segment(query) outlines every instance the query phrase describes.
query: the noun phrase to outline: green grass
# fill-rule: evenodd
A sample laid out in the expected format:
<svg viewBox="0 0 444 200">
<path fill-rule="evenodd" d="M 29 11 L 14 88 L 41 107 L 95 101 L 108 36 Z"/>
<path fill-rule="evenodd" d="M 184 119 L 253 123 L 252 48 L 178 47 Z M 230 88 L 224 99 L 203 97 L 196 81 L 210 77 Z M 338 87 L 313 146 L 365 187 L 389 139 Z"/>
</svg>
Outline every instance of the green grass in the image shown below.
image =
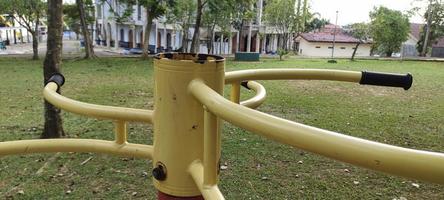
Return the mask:
<svg viewBox="0 0 444 200">
<path fill-rule="evenodd" d="M 410 148 L 444 152 L 444 63 L 435 62 L 391 61 L 380 61 L 372 60 L 352 62 L 339 59 L 337 64 L 328 64 L 327 60 L 303 59 L 281 61 L 266 59 L 257 63 L 227 62 L 227 71 L 258 68 L 319 68 L 410 73 L 414 76 L 414 86 L 407 92 L 397 88 L 387 88 L 326 81 L 261 81 L 267 89 L 268 97 L 259 110 L 281 117 L 341 133 Z M 307 152 L 275 143 L 226 123 L 223 129 L 222 163 L 226 163 L 228 169 L 222 170 L 220 187 L 227 199 L 390 199 L 404 197 L 408 199 L 444 199 L 444 190 L 442 186 L 391 176 L 342 163 Z M 111 156 L 83 153 L 61 153 L 0 157 L 0 198 L 29 199 L 65 198 L 72 199 L 139 199 L 155 199 L 155 191 L 151 182 L 151 163 L 145 160 L 120 158 Z M 67 80 L 63 90 L 64 95 L 78 100 L 101 104 L 152 109 L 153 85 L 153 71 L 151 62 L 124 58 L 106 58 L 93 61 L 82 61 L 66 60 L 63 64 L 63 72 Z M 1 58 L 0 63 L 0 141 L 38 138 L 42 130 L 43 119 L 42 106 L 42 62 L 10 58 Z M 64 112 L 64 127 L 70 138 L 90 138 L 113 139 L 112 121 L 101 121 Z M 135 123 L 129 126 L 129 142 L 152 144 L 152 126 Z M 250 92 L 242 89 L 242 98 L 252 96 Z M 81 165 L 82 161 L 94 157 L 87 164 Z M 418 183 L 420 188 L 413 187 L 411 183 Z M 38 169 L 43 169 L 41 174 L 35 174 Z"/>
</svg>

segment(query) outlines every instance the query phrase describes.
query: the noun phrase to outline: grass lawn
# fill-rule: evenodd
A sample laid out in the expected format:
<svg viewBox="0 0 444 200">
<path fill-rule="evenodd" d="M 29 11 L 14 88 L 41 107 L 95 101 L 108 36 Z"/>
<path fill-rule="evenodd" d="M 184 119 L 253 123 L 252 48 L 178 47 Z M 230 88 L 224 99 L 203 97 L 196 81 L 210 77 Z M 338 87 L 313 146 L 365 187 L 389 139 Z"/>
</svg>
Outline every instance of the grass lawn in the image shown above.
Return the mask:
<svg viewBox="0 0 444 200">
<path fill-rule="evenodd" d="M 267 89 L 268 98 L 259 110 L 291 120 L 350 135 L 410 148 L 444 152 L 444 62 L 382 61 L 371 60 L 352 62 L 341 60 L 336 64 L 327 64 L 327 60 L 303 59 L 281 61 L 266 59 L 257 63 L 227 62 L 227 71 L 255 68 L 321 68 L 355 70 L 367 70 L 404 73 L 411 72 L 414 77 L 414 86 L 408 91 L 398 88 L 389 88 L 325 81 L 261 81 Z M 342 163 L 307 152 L 275 143 L 226 123 L 222 135 L 222 161 L 228 168 L 221 171 L 221 189 L 227 199 L 391 199 L 403 197 L 410 199 L 444 199 L 444 186 L 391 176 Z M 151 182 L 151 165 L 149 161 L 83 153 L 59 153 L 1 157 L 0 162 L 0 198 L 29 199 L 65 198 L 78 199 L 129 199 L 155 199 L 155 191 Z M 153 85 L 153 68 L 151 62 L 127 58 L 104 58 L 93 61 L 82 61 L 66 60 L 63 64 L 63 72 L 67 80 L 63 88 L 64 95 L 78 100 L 101 104 L 152 109 Z M 42 62 L 15 58 L 0 58 L 0 141 L 38 138 L 43 128 L 42 95 Z M 101 121 L 64 112 L 64 128 L 70 138 L 94 138 L 111 140 L 114 136 L 112 121 Z M 132 123 L 129 127 L 129 142 L 152 144 L 152 130 L 150 125 Z M 249 91 L 242 89 L 243 99 L 252 95 Z M 82 165 L 87 158 L 92 160 Z"/>
</svg>

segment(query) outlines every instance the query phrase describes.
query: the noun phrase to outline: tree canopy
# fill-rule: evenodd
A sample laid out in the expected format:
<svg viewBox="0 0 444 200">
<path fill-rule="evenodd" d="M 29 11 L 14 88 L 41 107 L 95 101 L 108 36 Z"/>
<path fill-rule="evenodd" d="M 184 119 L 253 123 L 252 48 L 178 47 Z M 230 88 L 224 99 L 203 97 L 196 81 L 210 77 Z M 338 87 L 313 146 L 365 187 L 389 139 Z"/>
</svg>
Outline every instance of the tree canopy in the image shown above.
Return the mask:
<svg viewBox="0 0 444 200">
<path fill-rule="evenodd" d="M 41 0 L 0 0 L 0 13 L 5 14 L 9 14 L 12 18 L 16 19 L 15 22 L 19 23 L 23 27 L 33 36 L 33 59 L 38 59 L 38 33 L 39 35 L 38 26 L 40 25 L 40 21 L 46 13 L 46 3 Z"/>
<path fill-rule="evenodd" d="M 76 4 L 64 4 L 63 6 L 64 20 L 65 24 L 73 31 L 77 34 L 81 34 L 81 30 L 80 13 L 78 7 Z M 85 10 L 87 15 L 85 17 L 87 24 L 94 24 L 95 20 L 95 18 L 93 14 L 94 12 L 94 5 L 92 0 L 84 0 Z"/>
<path fill-rule="evenodd" d="M 278 45 L 282 49 L 288 50 L 287 40 L 289 40 L 290 34 L 298 26 L 294 23 L 299 19 L 295 12 L 294 6 L 296 1 L 294 0 L 273 0 L 268 2 L 264 10 L 264 18 L 268 26 L 269 25 L 274 26 L 276 31 L 280 34 L 282 34 L 283 38 Z"/>
<path fill-rule="evenodd" d="M 355 57 L 358 47 L 359 49 L 360 44 L 366 42 L 370 40 L 370 25 L 366 23 L 361 23 L 363 22 L 359 23 L 356 23 L 345 26 L 344 29 L 347 34 L 349 34 L 355 38 L 359 40 L 354 49 L 351 58 L 351 59 L 353 62 Z"/>
<path fill-rule="evenodd" d="M 444 4 L 439 0 L 429 0 L 429 4 L 427 5 L 428 9 L 427 10 L 423 15 L 424 19 L 427 21 L 427 25 L 423 27 L 421 31 L 419 40 L 417 44 L 417 48 L 418 52 L 422 52 L 424 52 L 424 56 L 426 54 L 428 49 L 427 48 L 423 51 L 424 43 L 426 37 L 428 25 L 430 27 L 427 44 L 425 45 L 428 47 L 432 46 L 436 41 L 439 38 L 444 36 Z"/>
<path fill-rule="evenodd" d="M 382 53 L 389 57 L 391 56 L 393 52 L 397 52 L 400 51 L 403 42 L 407 40 L 410 27 L 408 15 L 396 10 L 392 10 L 382 6 L 377 8 L 375 7 L 373 11 L 370 12 L 371 24 L 371 35 L 373 39 L 373 43 L 375 51 Z"/>
</svg>

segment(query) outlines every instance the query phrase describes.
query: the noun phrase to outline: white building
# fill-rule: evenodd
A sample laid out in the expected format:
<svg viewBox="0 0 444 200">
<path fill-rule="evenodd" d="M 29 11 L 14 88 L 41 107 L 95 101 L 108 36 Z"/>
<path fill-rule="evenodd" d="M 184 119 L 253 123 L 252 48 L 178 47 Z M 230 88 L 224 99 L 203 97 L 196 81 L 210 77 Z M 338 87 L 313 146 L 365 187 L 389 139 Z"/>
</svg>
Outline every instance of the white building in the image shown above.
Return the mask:
<svg viewBox="0 0 444 200">
<path fill-rule="evenodd" d="M 115 14 L 111 10 L 115 11 L 118 14 L 122 14 L 126 8 L 126 4 L 119 4 L 118 1 L 112 0 L 108 0 L 105 2 L 98 0 L 96 2 L 96 22 L 93 36 L 97 46 L 100 45 L 116 48 L 141 48 L 144 40 L 144 33 L 146 25 L 146 10 L 140 5 L 133 6 L 134 11 L 130 17 L 123 22 L 117 22 Z M 150 44 L 149 50 L 154 51 L 165 49 L 173 50 L 181 47 L 180 40 L 181 36 L 179 31 L 175 29 L 173 25 L 163 23 L 163 18 L 155 20 L 151 28 L 149 45 Z"/>
<path fill-rule="evenodd" d="M 347 34 L 346 35 L 338 25 L 335 31 L 335 25 L 327 25 L 319 32 L 303 33 L 299 35 L 296 39 L 297 44 L 298 54 L 303 56 L 318 57 L 329 57 L 332 55 L 333 45 L 333 41 L 335 41 L 334 50 L 334 57 L 351 57 L 354 50 L 359 40 Z M 366 57 L 370 56 L 371 48 L 372 45 L 371 42 L 365 42 L 360 44 L 356 52 L 355 57 Z"/>
<path fill-rule="evenodd" d="M 144 31 L 147 23 L 146 18 L 146 10 L 141 6 L 133 6 L 134 11 L 127 21 L 117 23 L 115 15 L 111 10 L 118 14 L 122 14 L 126 8 L 126 5 L 122 4 L 115 0 L 108 0 L 106 1 L 96 0 L 96 10 L 95 14 L 96 18 L 96 23 L 93 29 L 93 35 L 96 45 L 106 46 L 110 48 L 141 48 L 143 43 L 144 35 Z M 212 54 L 230 54 L 238 51 L 249 52 L 259 52 L 263 53 L 276 51 L 279 38 L 273 28 L 266 28 L 262 24 L 262 12 L 264 3 L 263 0 L 258 0 L 256 5 L 258 11 L 256 19 L 244 26 L 240 32 L 232 28 L 231 35 L 223 35 L 218 27 L 213 35 L 207 34 L 207 27 L 201 27 L 200 34 L 200 47 L 199 52 L 208 53 L 208 41 L 213 40 Z M 149 48 L 152 53 L 177 50 L 182 47 L 182 32 L 176 28 L 175 24 L 166 24 L 165 19 L 162 17 L 153 21 L 150 35 Z M 190 28 L 189 32 L 188 45 L 191 45 L 191 38 L 195 29 Z M 265 37 L 261 38 L 259 32 L 264 33 Z"/>
<path fill-rule="evenodd" d="M 17 21 L 17 18 L 12 17 L 8 15 L 0 15 L 0 41 L 2 41 L 9 45 L 21 43 L 31 43 L 32 41 L 32 37 L 31 33 L 28 32 L 27 29 L 20 25 L 19 21 Z M 47 28 L 44 24 L 40 24 L 39 29 L 39 40 L 42 41 L 42 40 L 46 40 L 46 33 Z"/>
</svg>

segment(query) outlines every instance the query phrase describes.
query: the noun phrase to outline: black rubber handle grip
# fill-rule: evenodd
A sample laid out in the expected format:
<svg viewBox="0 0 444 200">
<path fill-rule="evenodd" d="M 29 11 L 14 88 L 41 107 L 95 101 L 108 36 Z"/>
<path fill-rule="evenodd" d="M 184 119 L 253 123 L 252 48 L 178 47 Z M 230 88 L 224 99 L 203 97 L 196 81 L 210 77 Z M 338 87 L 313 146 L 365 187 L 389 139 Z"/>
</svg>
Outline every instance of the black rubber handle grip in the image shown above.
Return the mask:
<svg viewBox="0 0 444 200">
<path fill-rule="evenodd" d="M 46 84 L 50 83 L 48 82 L 53 82 L 57 84 L 59 88 L 65 83 L 65 79 L 63 75 L 59 73 L 57 73 L 53 74 L 47 81 Z"/>
<path fill-rule="evenodd" d="M 384 73 L 374 72 L 362 71 L 362 76 L 360 82 L 360 84 L 374 85 L 380 86 L 401 87 L 405 89 L 403 90 L 408 90 L 412 85 L 413 81 L 413 77 L 410 73 L 404 74 L 400 74 Z"/>
</svg>

